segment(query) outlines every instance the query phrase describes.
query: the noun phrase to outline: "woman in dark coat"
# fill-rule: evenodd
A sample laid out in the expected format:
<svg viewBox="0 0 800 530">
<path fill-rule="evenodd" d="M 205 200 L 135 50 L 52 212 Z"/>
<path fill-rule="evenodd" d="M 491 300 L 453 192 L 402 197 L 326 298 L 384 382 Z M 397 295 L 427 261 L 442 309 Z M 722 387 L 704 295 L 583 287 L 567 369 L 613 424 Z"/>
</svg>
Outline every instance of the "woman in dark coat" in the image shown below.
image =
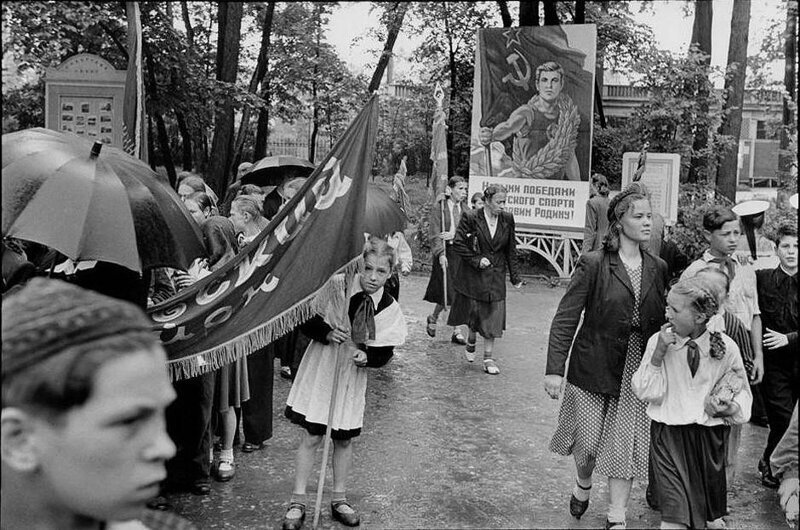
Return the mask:
<svg viewBox="0 0 800 530">
<path fill-rule="evenodd" d="M 454 250 L 461 258 L 461 263 L 457 271 L 455 286 L 456 295 L 448 320 L 448 325 L 468 324 L 469 330 L 466 348 L 466 358 L 470 363 L 474 361 L 476 334 L 480 333 L 484 340 L 484 372 L 493 375 L 499 374 L 499 370 L 493 358 L 493 349 L 495 338 L 502 337 L 506 319 L 505 299 L 506 295 L 505 275 L 508 270 L 512 284 L 516 287 L 521 286 L 516 258 L 515 225 L 513 215 L 504 211 L 507 193 L 506 189 L 498 185 L 489 185 L 484 192 L 484 207 L 474 210 L 465 211 L 457 228 L 453 246 Z"/>
<path fill-rule="evenodd" d="M 602 250 L 587 252 L 581 256 L 551 325 L 545 381 L 545 389 L 552 399 L 558 399 L 568 356 L 570 360 L 557 428 L 549 447 L 558 454 L 575 456 L 577 478 L 570 501 L 570 514 L 579 518 L 587 510 L 594 468 L 609 478 L 610 502 L 606 528 L 625 528 L 625 513 L 633 478 L 647 476 L 650 422 L 645 412 L 645 404 L 634 396 L 631 389 L 631 378 L 643 356 L 644 339 L 659 331 L 665 319 L 667 268 L 664 261 L 643 249 L 649 241 L 653 222 L 649 198 L 643 186 L 635 182 L 611 200 L 608 212 L 609 227 Z M 578 327 L 583 313 L 583 324 Z"/>
</svg>

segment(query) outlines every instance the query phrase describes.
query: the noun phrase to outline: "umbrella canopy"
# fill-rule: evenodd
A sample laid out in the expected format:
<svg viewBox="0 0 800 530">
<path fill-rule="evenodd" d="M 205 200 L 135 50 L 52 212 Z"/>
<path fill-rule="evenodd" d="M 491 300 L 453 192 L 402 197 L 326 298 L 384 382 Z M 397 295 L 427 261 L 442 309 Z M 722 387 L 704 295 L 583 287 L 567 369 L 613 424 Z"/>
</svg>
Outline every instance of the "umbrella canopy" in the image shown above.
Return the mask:
<svg viewBox="0 0 800 530">
<path fill-rule="evenodd" d="M 71 134 L 40 128 L 36 128 L 2 135 L 2 235 L 40 243 L 55 249 L 74 260 L 96 260 L 114 263 L 139 272 L 146 268 L 164 266 L 186 269 L 194 258 L 205 253 L 202 237 L 198 227 L 177 195 L 162 178 L 144 163 L 121 150 Z"/>
<path fill-rule="evenodd" d="M 315 165 L 307 160 L 297 157 L 285 155 L 272 156 L 266 157 L 254 163 L 252 168 L 241 179 L 242 184 L 254 184 L 260 186 L 279 186 L 285 179 L 293 177 L 308 177 L 315 170 Z"/>
<path fill-rule="evenodd" d="M 405 214 L 397 203 L 385 192 L 377 186 L 371 185 L 367 189 L 364 222 L 364 231 L 373 235 L 380 236 L 388 235 L 405 229 L 407 223 L 407 219 Z"/>
</svg>

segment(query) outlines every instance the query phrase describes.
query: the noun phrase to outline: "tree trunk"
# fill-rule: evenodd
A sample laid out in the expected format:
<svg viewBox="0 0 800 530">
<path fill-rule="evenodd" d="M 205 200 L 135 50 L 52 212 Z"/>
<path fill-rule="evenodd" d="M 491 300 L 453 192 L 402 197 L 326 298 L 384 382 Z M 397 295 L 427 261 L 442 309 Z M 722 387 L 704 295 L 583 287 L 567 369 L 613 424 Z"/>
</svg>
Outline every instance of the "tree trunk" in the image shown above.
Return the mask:
<svg viewBox="0 0 800 530">
<path fill-rule="evenodd" d="M 180 135 L 182 139 L 182 169 L 186 171 L 192 171 L 193 167 L 193 154 L 191 136 L 184 117 L 183 113 L 175 109 L 175 113 Z"/>
<path fill-rule="evenodd" d="M 698 45 L 700 51 L 709 56 L 704 60 L 705 73 L 698 76 L 697 82 L 698 90 L 698 97 L 701 101 L 698 118 L 693 141 L 692 154 L 688 175 L 688 182 L 697 182 L 701 176 L 708 174 L 708 159 L 700 152 L 708 146 L 708 131 L 707 120 L 709 111 L 707 101 L 709 95 L 706 82 L 708 75 L 712 45 L 711 33 L 712 29 L 713 13 L 711 0 L 696 0 L 695 5 L 695 14 L 691 42 Z"/>
<path fill-rule="evenodd" d="M 319 66 L 321 31 L 321 17 L 320 8 L 315 8 L 315 32 L 316 36 L 315 49 L 315 58 L 312 81 L 312 127 L 308 149 L 308 159 L 313 163 L 315 162 L 316 150 L 316 139 L 318 134 L 319 124 L 318 78 L 319 74 Z"/>
<path fill-rule="evenodd" d="M 221 105 L 217 107 L 215 118 L 215 128 L 208 171 L 206 173 L 206 182 L 218 196 L 223 196 L 228 185 L 233 159 L 234 129 L 234 110 L 230 97 L 225 97 Z M 235 84 L 238 68 L 242 11 L 242 2 L 219 2 L 218 7 L 218 41 L 216 61 L 216 80 Z"/>
<path fill-rule="evenodd" d="M 734 141 L 731 147 L 721 152 L 717 175 L 717 188 L 722 195 L 734 202 L 737 183 L 737 175 L 739 144 L 742 120 L 742 108 L 744 100 L 744 91 L 751 5 L 751 0 L 734 0 L 733 6 L 727 64 L 728 75 L 725 82 L 725 100 L 723 104 L 723 112 L 727 110 L 719 129 L 719 134 L 732 136 Z"/>
<path fill-rule="evenodd" d="M 260 51 L 258 56 L 256 68 L 252 76 L 248 87 L 248 91 L 255 94 L 267 71 L 268 65 L 268 56 L 272 23 L 275 5 L 275 2 L 268 2 L 265 7 Z M 243 146 L 250 129 L 250 117 L 253 110 L 248 106 L 243 109 L 238 133 L 236 138 L 234 159 L 232 167 L 237 168 L 241 161 Z"/>
<path fill-rule="evenodd" d="M 796 134 L 797 130 L 795 112 L 797 100 L 796 83 L 797 39 L 798 38 L 797 29 L 798 6 L 797 2 L 787 2 L 787 18 L 784 37 L 785 65 L 783 108 L 783 117 L 780 138 L 779 165 L 778 177 L 780 186 L 786 185 L 791 175 L 797 171 L 797 154 L 790 152 L 790 139 L 792 134 Z"/>
<path fill-rule="evenodd" d="M 576 0 L 575 7 L 575 13 L 573 21 L 576 24 L 585 24 L 585 0 Z"/>
<path fill-rule="evenodd" d="M 158 137 L 158 141 L 162 157 L 162 161 L 167 172 L 168 179 L 170 186 L 174 188 L 177 180 L 177 176 L 173 160 L 171 154 L 167 132 L 161 112 L 158 109 L 157 105 L 153 105 L 150 112 L 155 120 Z M 148 45 L 143 39 L 142 46 L 143 51 L 146 60 L 148 73 L 148 90 L 151 101 L 156 102 L 158 98 L 153 58 Z"/>
<path fill-rule="evenodd" d="M 253 159 L 256 161 L 267 156 L 267 152 L 269 125 L 269 111 L 270 105 L 269 78 L 267 78 L 264 83 L 261 96 L 264 101 L 265 106 L 260 111 L 258 117 Z"/>
<path fill-rule="evenodd" d="M 503 23 L 503 27 L 511 27 L 513 23 L 508 7 L 506 0 L 496 0 L 500 11 L 501 17 Z"/>
<path fill-rule="evenodd" d="M 544 20 L 544 25 L 559 25 L 560 23 L 557 13 L 555 0 L 543 0 Z"/>
<path fill-rule="evenodd" d="M 194 30 L 191 24 L 191 21 L 189 16 L 188 7 L 186 0 L 181 0 L 181 11 L 184 24 L 187 36 L 188 46 L 191 49 L 194 45 Z"/>
<path fill-rule="evenodd" d="M 539 26 L 539 0 L 520 0 L 519 13 L 519 26 Z"/>
<path fill-rule="evenodd" d="M 392 55 L 393 47 L 399 34 L 400 29 L 409 4 L 406 2 L 395 2 L 393 9 L 393 15 L 388 27 L 387 39 L 384 48 L 370 82 L 368 90 L 371 93 L 377 91 L 380 85 L 385 70 Z"/>
</svg>

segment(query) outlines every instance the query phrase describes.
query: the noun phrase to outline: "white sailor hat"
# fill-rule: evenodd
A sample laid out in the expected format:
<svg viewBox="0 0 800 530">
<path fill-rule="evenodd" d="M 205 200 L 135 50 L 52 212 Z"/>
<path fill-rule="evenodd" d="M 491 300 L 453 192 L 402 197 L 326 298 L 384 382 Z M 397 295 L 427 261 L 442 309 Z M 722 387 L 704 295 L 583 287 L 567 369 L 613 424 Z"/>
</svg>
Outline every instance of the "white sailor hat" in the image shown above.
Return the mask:
<svg viewBox="0 0 800 530">
<path fill-rule="evenodd" d="M 770 203 L 765 200 L 748 200 L 735 205 L 732 209 L 733 212 L 740 217 L 757 215 L 762 213 L 769 209 Z"/>
<path fill-rule="evenodd" d="M 795 193 L 789 197 L 789 202 L 791 206 L 795 209 L 798 209 L 798 193 Z"/>
</svg>

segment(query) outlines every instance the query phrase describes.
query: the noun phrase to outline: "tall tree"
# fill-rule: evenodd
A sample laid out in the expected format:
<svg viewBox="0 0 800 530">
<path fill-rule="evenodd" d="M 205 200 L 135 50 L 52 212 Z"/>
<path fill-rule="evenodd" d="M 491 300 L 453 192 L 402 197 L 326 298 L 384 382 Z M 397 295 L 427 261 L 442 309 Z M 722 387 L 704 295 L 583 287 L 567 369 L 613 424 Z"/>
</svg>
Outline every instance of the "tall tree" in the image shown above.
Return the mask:
<svg viewBox="0 0 800 530">
<path fill-rule="evenodd" d="M 742 120 L 742 109 L 744 101 L 744 89 L 746 73 L 751 0 L 734 0 L 732 13 L 725 85 L 725 100 L 723 106 L 723 120 L 719 130 L 720 134 L 731 136 L 733 140 L 728 148 L 721 152 L 717 175 L 717 188 L 722 195 L 734 202 L 737 182 L 738 154 Z"/>
<path fill-rule="evenodd" d="M 234 112 L 232 95 L 223 95 L 223 102 L 216 108 L 214 134 L 208 171 L 206 173 L 206 182 L 218 196 L 223 196 L 228 183 L 233 159 L 234 127 Z M 216 74 L 216 80 L 234 85 L 238 71 L 241 23 L 243 6 L 241 2 L 218 2 L 218 36 Z"/>
<path fill-rule="evenodd" d="M 796 71 L 798 31 L 797 27 L 798 9 L 798 0 L 787 1 L 787 14 L 784 38 L 784 47 L 785 63 L 782 125 L 780 137 L 779 168 L 778 177 L 781 185 L 785 185 L 792 174 L 797 175 L 797 124 L 796 120 L 797 98 Z M 794 138 L 794 148 L 790 145 Z"/>
<path fill-rule="evenodd" d="M 256 67 L 249 82 L 248 91 L 253 94 L 257 94 L 256 93 L 266 74 L 268 65 L 270 37 L 275 6 L 275 2 L 267 2 L 259 14 L 262 26 L 261 44 Z M 244 107 L 235 144 L 235 153 L 233 167 L 237 167 L 242 158 L 242 151 L 246 137 L 249 133 L 252 109 L 249 105 Z"/>
<path fill-rule="evenodd" d="M 544 25 L 559 25 L 560 23 L 557 11 L 556 4 L 555 0 L 543 0 L 544 20 Z"/>
<path fill-rule="evenodd" d="M 691 45 L 706 56 L 703 61 L 704 66 L 709 67 L 712 48 L 712 40 L 711 36 L 713 16 L 712 0 L 696 0 L 695 5 L 695 13 L 691 41 Z M 700 115 L 695 127 L 693 146 L 688 178 L 689 182 L 697 182 L 702 176 L 708 176 L 708 159 L 706 155 L 708 144 L 709 133 L 707 124 L 708 108 L 704 103 L 700 108 Z M 707 99 L 707 85 L 701 77 L 707 78 L 707 71 L 701 71 L 696 82 L 699 99 L 703 101 Z"/>
<path fill-rule="evenodd" d="M 519 26 L 539 26 L 539 0 L 520 0 L 519 11 Z"/>
<path fill-rule="evenodd" d="M 503 27 L 510 27 L 514 24 L 509 10 L 508 5 L 506 0 L 496 0 L 500 11 Z"/>
<path fill-rule="evenodd" d="M 408 2 L 394 2 L 388 13 L 388 29 L 387 36 L 383 51 L 378 62 L 367 90 L 371 93 L 378 90 L 382 77 L 392 55 L 392 51 L 400 30 L 406 13 L 408 9 Z"/>
<path fill-rule="evenodd" d="M 585 0 L 576 0 L 575 7 L 575 13 L 573 21 L 576 24 L 584 24 L 586 16 L 586 5 Z"/>
</svg>

